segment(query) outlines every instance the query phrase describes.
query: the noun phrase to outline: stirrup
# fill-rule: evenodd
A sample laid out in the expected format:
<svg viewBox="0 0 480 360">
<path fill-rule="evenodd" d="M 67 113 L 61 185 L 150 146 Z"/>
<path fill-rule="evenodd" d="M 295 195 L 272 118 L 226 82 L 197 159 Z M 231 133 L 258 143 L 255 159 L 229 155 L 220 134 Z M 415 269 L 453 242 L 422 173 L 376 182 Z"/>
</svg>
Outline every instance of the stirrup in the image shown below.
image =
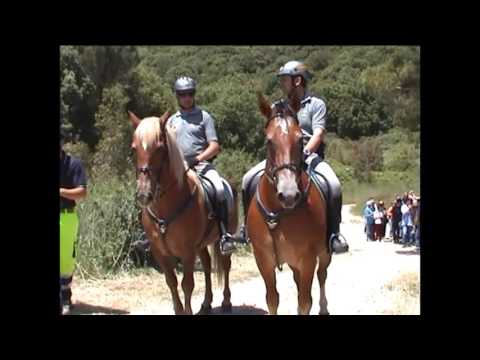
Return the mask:
<svg viewBox="0 0 480 360">
<path fill-rule="evenodd" d="M 221 237 L 220 242 L 220 250 L 223 256 L 224 255 L 229 255 L 233 253 L 236 249 L 236 248 L 233 242 L 233 238 L 230 234 L 226 233 Z"/>
<path fill-rule="evenodd" d="M 332 252 L 337 253 L 341 253 L 346 252 L 349 250 L 349 246 L 345 239 L 343 235 L 339 233 L 335 233 L 330 236 L 329 242 Z M 342 242 L 341 238 L 342 239 L 344 240 Z"/>
</svg>

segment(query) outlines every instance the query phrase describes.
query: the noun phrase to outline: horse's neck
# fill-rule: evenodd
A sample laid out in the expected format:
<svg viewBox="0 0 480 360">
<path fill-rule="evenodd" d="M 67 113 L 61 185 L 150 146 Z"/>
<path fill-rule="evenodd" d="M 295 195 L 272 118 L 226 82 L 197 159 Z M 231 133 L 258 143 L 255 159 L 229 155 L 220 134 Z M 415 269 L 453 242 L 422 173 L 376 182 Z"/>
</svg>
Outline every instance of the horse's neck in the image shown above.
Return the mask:
<svg viewBox="0 0 480 360">
<path fill-rule="evenodd" d="M 157 196 L 161 193 L 161 197 L 154 200 L 156 209 L 163 215 L 173 210 L 190 195 L 190 183 L 186 177 L 184 178 L 182 187 L 177 181 L 170 167 L 169 163 L 159 178 L 158 183 L 160 187 L 157 191 Z"/>
</svg>

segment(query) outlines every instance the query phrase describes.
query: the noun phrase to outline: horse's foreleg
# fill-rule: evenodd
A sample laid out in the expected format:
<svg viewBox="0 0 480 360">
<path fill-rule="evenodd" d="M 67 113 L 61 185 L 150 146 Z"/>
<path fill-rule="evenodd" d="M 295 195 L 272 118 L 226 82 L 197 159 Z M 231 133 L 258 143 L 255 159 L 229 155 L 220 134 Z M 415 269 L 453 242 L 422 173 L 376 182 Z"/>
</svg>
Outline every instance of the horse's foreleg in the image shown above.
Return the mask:
<svg viewBox="0 0 480 360">
<path fill-rule="evenodd" d="M 212 288 L 211 275 L 211 259 L 206 247 L 199 252 L 199 256 L 201 261 L 204 272 L 205 278 L 205 296 L 199 314 L 206 314 L 210 313 L 212 308 L 211 305 L 213 298 Z"/>
<path fill-rule="evenodd" d="M 299 271 L 298 278 L 297 286 L 298 290 L 298 315 L 309 315 L 311 310 L 312 304 L 311 288 L 315 270 L 316 262 L 316 258 L 313 258 L 313 261 L 305 259 L 305 260 L 301 265 L 298 270 Z"/>
<path fill-rule="evenodd" d="M 151 249 L 154 258 L 164 271 L 164 275 L 168 286 L 171 292 L 174 307 L 174 311 L 176 315 L 183 314 L 184 310 L 178 292 L 178 284 L 176 275 L 174 269 L 175 265 L 171 258 L 163 256 L 152 244 Z"/>
<path fill-rule="evenodd" d="M 185 301 L 185 314 L 189 315 L 193 314 L 191 306 L 191 298 L 194 286 L 194 279 L 193 272 L 194 270 L 195 256 L 189 256 L 189 257 L 182 259 L 183 263 L 183 271 L 182 288 L 184 293 Z"/>
<path fill-rule="evenodd" d="M 255 251 L 255 257 L 257 265 L 266 285 L 266 300 L 270 315 L 276 315 L 279 303 L 279 295 L 276 288 L 275 262 L 273 258 L 272 254 L 265 254 Z"/>
<path fill-rule="evenodd" d="M 317 272 L 318 282 L 319 280 L 320 294 L 320 315 L 330 315 L 327 308 L 328 304 L 326 296 L 325 285 L 326 280 L 327 276 L 327 268 L 330 263 L 331 259 L 331 254 L 319 255 L 319 264 Z"/>
<path fill-rule="evenodd" d="M 296 267 L 292 267 L 293 277 L 294 275 L 294 280 L 296 284 L 297 288 L 297 304 L 300 304 L 300 272 Z M 297 313 L 300 313 L 300 309 L 298 305 L 297 308 Z"/>
<path fill-rule="evenodd" d="M 223 268 L 224 274 L 224 289 L 223 294 L 224 298 L 222 304 L 222 311 L 225 312 L 231 312 L 232 308 L 231 299 L 231 294 L 229 286 L 229 274 L 231 266 L 231 255 L 226 255 L 228 256 L 222 256 L 221 259 L 221 264 Z"/>
</svg>

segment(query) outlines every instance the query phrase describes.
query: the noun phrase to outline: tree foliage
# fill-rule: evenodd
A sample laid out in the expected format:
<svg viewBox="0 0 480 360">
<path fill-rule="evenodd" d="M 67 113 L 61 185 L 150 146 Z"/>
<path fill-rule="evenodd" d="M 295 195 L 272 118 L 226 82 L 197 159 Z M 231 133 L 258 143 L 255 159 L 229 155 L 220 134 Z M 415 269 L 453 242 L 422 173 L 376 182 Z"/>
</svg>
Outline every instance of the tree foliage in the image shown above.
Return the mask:
<svg viewBox="0 0 480 360">
<path fill-rule="evenodd" d="M 134 200 L 135 175 L 131 149 L 132 129 L 127 117 L 127 110 L 133 111 L 140 117 L 160 115 L 167 110 L 175 111 L 178 107 L 172 89 L 176 77 L 183 75 L 194 77 L 198 83 L 196 103 L 213 116 L 222 151 L 213 162 L 220 173 L 239 189 L 243 174 L 265 156 L 264 136 L 264 120 L 259 111 L 255 94 L 259 89 L 273 102 L 283 97 L 278 85 L 276 74 L 281 65 L 290 60 L 304 61 L 315 75 L 308 85 L 308 89 L 327 103 L 326 157 L 343 184 L 362 182 L 395 181 L 419 187 L 420 122 L 420 48 L 412 46 L 62 46 L 60 50 L 60 122 L 70 138 L 65 148 L 81 158 L 89 171 L 90 196 L 78 209 L 83 212 L 79 263 L 87 272 L 98 273 L 129 266 L 128 253 L 132 242 L 140 232 Z"/>
</svg>

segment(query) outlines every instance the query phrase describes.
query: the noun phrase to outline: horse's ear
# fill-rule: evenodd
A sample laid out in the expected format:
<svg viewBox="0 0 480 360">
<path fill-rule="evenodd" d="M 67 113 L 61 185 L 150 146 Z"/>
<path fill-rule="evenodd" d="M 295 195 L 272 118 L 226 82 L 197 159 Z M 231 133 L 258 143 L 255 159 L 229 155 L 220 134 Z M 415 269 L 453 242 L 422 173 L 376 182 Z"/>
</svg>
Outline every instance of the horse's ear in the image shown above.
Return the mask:
<svg viewBox="0 0 480 360">
<path fill-rule="evenodd" d="M 268 120 L 270 120 L 272 116 L 272 110 L 271 103 L 265 98 L 261 92 L 257 92 L 257 98 L 260 110 L 263 116 Z"/>
<path fill-rule="evenodd" d="M 135 130 L 141 121 L 133 112 L 129 111 L 128 112 L 130 121 L 131 121 L 134 128 Z"/>
<path fill-rule="evenodd" d="M 170 111 L 168 110 L 160 117 L 159 121 L 160 123 L 160 127 L 162 134 L 165 134 L 165 128 L 168 120 L 170 116 Z"/>
</svg>

